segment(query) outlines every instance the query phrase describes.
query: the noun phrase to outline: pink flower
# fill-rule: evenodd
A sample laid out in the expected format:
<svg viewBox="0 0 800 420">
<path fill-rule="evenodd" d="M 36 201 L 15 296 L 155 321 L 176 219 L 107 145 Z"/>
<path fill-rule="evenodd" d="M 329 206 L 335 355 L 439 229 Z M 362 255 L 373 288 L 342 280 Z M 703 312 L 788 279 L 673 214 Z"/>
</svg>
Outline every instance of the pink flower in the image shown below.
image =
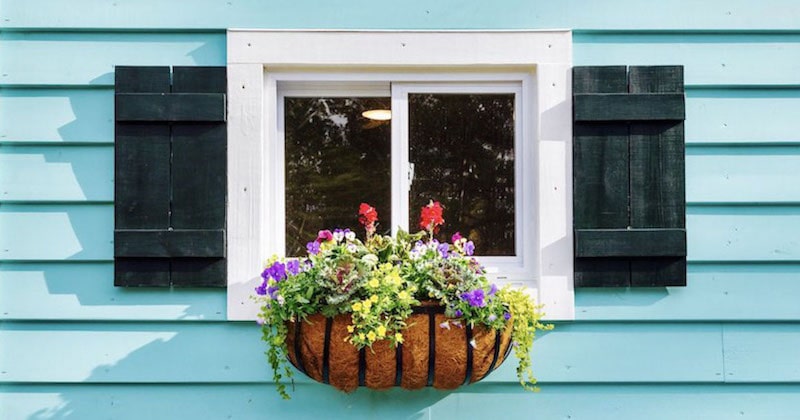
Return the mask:
<svg viewBox="0 0 800 420">
<path fill-rule="evenodd" d="M 318 242 L 323 242 L 332 241 L 333 239 L 333 235 L 331 231 L 329 230 L 323 230 L 319 231 L 318 236 L 316 240 Z"/>
</svg>

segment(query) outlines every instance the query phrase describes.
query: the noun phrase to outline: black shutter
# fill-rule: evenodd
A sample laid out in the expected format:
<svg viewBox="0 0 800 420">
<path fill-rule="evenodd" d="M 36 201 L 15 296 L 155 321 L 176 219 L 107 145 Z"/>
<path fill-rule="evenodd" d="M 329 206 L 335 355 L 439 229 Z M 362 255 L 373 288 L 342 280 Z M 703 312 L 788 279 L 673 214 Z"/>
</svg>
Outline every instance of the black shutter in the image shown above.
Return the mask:
<svg viewBox="0 0 800 420">
<path fill-rule="evenodd" d="M 574 67 L 573 72 L 573 98 L 574 102 L 573 145 L 575 272 L 575 287 L 613 287 L 686 286 L 685 173 L 683 66 L 634 67 L 606 66 L 601 67 Z"/>
<path fill-rule="evenodd" d="M 225 241 L 226 171 L 226 138 L 225 111 L 226 67 L 174 67 L 172 74 L 169 67 L 120 67 L 116 67 L 115 125 L 115 286 L 153 286 L 224 287 L 226 283 Z"/>
</svg>

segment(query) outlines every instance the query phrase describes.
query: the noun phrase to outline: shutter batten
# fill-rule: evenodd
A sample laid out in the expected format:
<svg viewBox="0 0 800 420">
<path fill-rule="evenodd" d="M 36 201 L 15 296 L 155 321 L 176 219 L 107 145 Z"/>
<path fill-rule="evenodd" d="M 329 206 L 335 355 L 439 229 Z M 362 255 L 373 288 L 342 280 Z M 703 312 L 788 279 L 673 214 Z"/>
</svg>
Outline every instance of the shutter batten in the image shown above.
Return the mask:
<svg viewBox="0 0 800 420">
<path fill-rule="evenodd" d="M 171 73 L 169 67 L 117 67 L 115 86 L 115 286 L 157 287 L 183 286 L 200 287 L 224 287 L 227 282 L 225 223 L 226 187 L 226 144 L 225 107 L 226 72 L 224 67 L 175 67 Z"/>
<path fill-rule="evenodd" d="M 685 173 L 683 68 L 678 66 L 632 67 L 628 70 L 623 66 L 575 67 L 573 71 L 574 114 L 573 133 L 573 150 L 575 254 L 575 287 L 682 286 L 686 284 Z"/>
</svg>

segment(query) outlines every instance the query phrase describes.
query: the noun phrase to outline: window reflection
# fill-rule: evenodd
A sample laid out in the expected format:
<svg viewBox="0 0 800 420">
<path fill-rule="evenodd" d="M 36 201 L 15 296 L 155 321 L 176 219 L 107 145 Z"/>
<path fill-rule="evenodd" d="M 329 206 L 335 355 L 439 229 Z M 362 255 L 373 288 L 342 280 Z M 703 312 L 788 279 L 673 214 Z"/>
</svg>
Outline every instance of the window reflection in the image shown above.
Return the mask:
<svg viewBox="0 0 800 420">
<path fill-rule="evenodd" d="M 409 225 L 415 232 L 418 227 L 418 209 L 432 199 L 440 201 L 445 208 L 445 224 L 439 233 L 439 241 L 448 241 L 456 230 L 476 243 L 476 254 L 490 256 L 515 256 L 514 189 L 514 94 L 408 94 L 410 159 L 416 167 L 410 196 L 411 206 Z"/>
<path fill-rule="evenodd" d="M 363 238 L 363 233 L 357 222 L 357 213 L 360 202 L 367 201 L 378 210 L 380 218 L 378 233 L 388 233 L 391 229 L 391 136 L 390 121 L 374 121 L 361 116 L 364 111 L 372 109 L 390 109 L 390 98 L 314 98 L 286 98 L 284 103 L 286 199 L 286 256 L 304 255 L 306 243 L 314 239 L 320 229 L 349 228 Z"/>
</svg>

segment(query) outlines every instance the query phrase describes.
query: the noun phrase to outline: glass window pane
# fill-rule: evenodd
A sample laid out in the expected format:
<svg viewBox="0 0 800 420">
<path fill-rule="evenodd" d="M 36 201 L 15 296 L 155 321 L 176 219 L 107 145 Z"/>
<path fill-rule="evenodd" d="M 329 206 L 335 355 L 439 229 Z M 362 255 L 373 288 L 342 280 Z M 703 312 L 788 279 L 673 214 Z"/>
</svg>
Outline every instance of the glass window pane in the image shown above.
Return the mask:
<svg viewBox="0 0 800 420">
<path fill-rule="evenodd" d="M 391 188 L 391 134 L 390 121 L 369 120 L 361 115 L 365 111 L 375 109 L 390 109 L 390 98 L 292 98 L 286 97 L 284 105 L 286 200 L 286 256 L 303 256 L 307 241 L 313 240 L 320 229 L 349 228 L 363 238 L 363 232 L 356 218 L 360 202 L 368 202 L 377 209 L 380 219 L 378 231 L 382 233 L 390 232 Z"/>
<path fill-rule="evenodd" d="M 409 225 L 415 232 L 418 228 L 419 208 L 432 199 L 440 201 L 445 210 L 445 224 L 437 236 L 440 241 L 449 241 L 455 230 L 476 243 L 476 254 L 487 256 L 515 256 L 514 143 L 514 94 L 426 94 L 408 94 L 410 159 L 416 167 L 410 196 L 411 206 Z"/>
</svg>

